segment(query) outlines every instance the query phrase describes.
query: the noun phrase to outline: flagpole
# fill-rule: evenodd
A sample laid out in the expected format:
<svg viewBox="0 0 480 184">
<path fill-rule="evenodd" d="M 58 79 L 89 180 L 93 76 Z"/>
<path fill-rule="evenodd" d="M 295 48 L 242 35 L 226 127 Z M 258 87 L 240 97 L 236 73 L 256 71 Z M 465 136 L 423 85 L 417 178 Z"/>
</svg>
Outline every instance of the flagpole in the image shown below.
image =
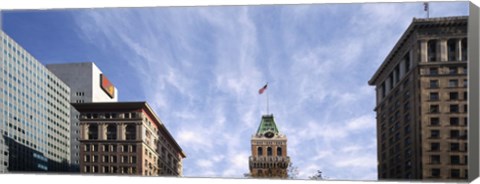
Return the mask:
<svg viewBox="0 0 480 184">
<path fill-rule="evenodd" d="M 269 113 L 269 102 L 268 91 L 268 89 L 266 93 L 268 94 L 266 94 L 267 102 L 267 116 Z M 267 84 L 268 86 L 268 83 Z"/>
</svg>

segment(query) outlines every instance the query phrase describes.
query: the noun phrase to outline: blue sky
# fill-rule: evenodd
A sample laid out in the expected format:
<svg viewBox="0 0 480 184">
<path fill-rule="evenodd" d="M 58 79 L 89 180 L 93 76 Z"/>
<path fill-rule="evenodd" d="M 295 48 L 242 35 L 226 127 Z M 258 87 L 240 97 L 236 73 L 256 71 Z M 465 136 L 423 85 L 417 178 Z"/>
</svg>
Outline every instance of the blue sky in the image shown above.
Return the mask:
<svg viewBox="0 0 480 184">
<path fill-rule="evenodd" d="M 258 91 L 267 81 L 270 107 L 279 128 L 288 138 L 288 153 L 294 165 L 299 168 L 299 178 L 307 178 L 320 169 L 329 179 L 366 180 L 377 180 L 374 86 L 368 86 L 367 82 L 411 22 L 413 17 L 426 17 L 422 3 L 386 3 L 382 4 L 344 4 L 241 6 L 86 9 L 66 10 L 2 11 L 2 29 L 44 64 L 94 61 L 118 89 L 120 101 L 148 101 L 188 156 L 184 161 L 184 177 L 241 177 L 248 172 L 248 157 L 250 153 L 250 139 L 257 129 L 262 114 L 266 113 L 265 94 L 259 96 Z M 468 2 L 430 3 L 430 17 L 468 15 Z"/>
</svg>

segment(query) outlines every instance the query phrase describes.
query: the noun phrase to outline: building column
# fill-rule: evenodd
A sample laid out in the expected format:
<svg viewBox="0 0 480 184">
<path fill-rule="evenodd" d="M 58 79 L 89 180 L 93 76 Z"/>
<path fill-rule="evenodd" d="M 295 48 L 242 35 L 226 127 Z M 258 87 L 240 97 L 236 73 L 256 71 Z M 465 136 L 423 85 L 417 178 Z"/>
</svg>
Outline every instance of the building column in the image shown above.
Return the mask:
<svg viewBox="0 0 480 184">
<path fill-rule="evenodd" d="M 459 40 L 456 40 L 456 48 L 455 57 L 457 61 L 461 61 L 462 52 L 461 48 L 462 49 L 461 39 L 457 39 Z"/>
<path fill-rule="evenodd" d="M 428 48 L 427 40 L 421 40 L 420 43 L 420 62 L 428 62 L 427 52 Z"/>
<path fill-rule="evenodd" d="M 98 125 L 98 129 L 99 133 L 98 140 L 106 140 L 107 136 L 106 138 L 106 132 L 107 128 L 106 130 L 107 124 L 105 123 L 101 123 L 99 124 Z"/>
<path fill-rule="evenodd" d="M 446 39 L 442 39 L 440 40 L 439 41 L 439 46 L 440 48 L 439 50 L 439 54 L 440 58 L 439 56 L 440 61 L 447 61 L 448 59 L 447 41 Z"/>
<path fill-rule="evenodd" d="M 118 131 L 118 135 L 117 136 L 118 140 L 126 140 L 126 124 L 122 123 L 121 125 L 120 123 L 117 129 Z"/>
</svg>

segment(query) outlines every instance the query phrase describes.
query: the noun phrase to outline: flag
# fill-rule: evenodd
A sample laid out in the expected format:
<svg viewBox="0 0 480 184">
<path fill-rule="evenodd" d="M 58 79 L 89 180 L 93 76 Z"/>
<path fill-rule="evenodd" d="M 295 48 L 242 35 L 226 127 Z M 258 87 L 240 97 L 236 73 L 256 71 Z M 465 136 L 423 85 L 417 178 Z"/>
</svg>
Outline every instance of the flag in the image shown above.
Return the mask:
<svg viewBox="0 0 480 184">
<path fill-rule="evenodd" d="M 266 84 L 260 89 L 259 90 L 259 94 L 262 94 L 267 88 L 268 83 Z"/>
<path fill-rule="evenodd" d="M 429 6 L 428 2 L 424 2 L 424 11 L 428 11 L 429 10 Z"/>
</svg>

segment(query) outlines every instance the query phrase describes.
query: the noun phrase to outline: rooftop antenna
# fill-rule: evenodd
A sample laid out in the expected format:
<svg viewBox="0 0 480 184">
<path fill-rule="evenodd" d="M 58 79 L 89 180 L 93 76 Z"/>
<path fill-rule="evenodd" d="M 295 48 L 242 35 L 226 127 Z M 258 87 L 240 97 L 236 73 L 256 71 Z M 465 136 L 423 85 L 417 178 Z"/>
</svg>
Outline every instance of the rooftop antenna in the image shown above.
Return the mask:
<svg viewBox="0 0 480 184">
<path fill-rule="evenodd" d="M 427 18 L 429 18 L 429 3 L 428 2 L 424 2 L 424 11 L 428 12 L 427 13 Z"/>
</svg>

